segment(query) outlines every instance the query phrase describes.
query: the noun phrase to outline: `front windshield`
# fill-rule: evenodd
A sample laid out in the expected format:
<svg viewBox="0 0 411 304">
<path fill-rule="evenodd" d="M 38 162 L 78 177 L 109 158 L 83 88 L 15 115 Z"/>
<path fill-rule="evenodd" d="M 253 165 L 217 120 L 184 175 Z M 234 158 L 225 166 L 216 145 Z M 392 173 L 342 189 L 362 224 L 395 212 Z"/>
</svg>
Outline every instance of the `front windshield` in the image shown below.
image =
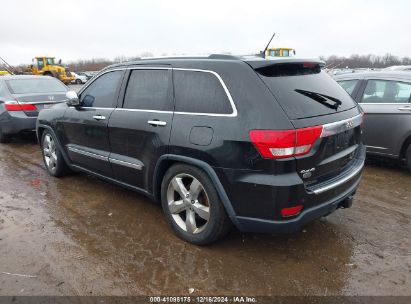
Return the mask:
<svg viewBox="0 0 411 304">
<path fill-rule="evenodd" d="M 6 81 L 12 94 L 42 93 L 61 92 L 66 92 L 67 88 L 59 80 L 49 77 L 38 77 L 40 78 L 22 79 L 15 79 Z"/>
</svg>

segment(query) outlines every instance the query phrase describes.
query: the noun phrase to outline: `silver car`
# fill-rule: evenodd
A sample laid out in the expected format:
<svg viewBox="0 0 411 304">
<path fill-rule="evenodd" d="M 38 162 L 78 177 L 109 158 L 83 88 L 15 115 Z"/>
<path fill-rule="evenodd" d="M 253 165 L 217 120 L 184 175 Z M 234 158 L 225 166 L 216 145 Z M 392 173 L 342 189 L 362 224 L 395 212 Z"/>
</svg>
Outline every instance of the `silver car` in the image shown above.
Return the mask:
<svg viewBox="0 0 411 304">
<path fill-rule="evenodd" d="M 335 79 L 361 106 L 365 113 L 363 140 L 367 147 L 367 153 L 401 160 L 405 160 L 408 167 L 411 171 L 411 73 L 407 72 L 383 72 L 374 72 L 347 74 L 335 77 Z"/>
<path fill-rule="evenodd" d="M 65 94 L 69 89 L 61 82 L 58 79 L 47 76 L 21 75 L 0 76 L 0 142 L 5 143 L 10 142 L 13 135 L 26 131 L 35 131 L 36 119 L 40 110 L 66 100 Z"/>
</svg>

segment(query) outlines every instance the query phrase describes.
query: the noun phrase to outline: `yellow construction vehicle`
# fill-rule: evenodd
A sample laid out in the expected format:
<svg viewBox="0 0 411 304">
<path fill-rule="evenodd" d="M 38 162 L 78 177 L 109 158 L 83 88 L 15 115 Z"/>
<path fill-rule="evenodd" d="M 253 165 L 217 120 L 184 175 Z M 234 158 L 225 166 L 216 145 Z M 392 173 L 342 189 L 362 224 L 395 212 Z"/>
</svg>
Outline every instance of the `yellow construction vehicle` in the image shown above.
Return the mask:
<svg viewBox="0 0 411 304">
<path fill-rule="evenodd" d="M 33 59 L 33 63 L 28 67 L 30 71 L 34 75 L 38 75 L 51 76 L 57 78 L 64 83 L 68 84 L 74 80 L 75 80 L 75 76 L 70 73 L 67 68 L 61 65 L 61 60 L 57 63 L 55 63 L 55 57 L 38 56 Z"/>
<path fill-rule="evenodd" d="M 296 54 L 295 49 L 291 48 L 268 48 L 266 51 L 266 56 L 277 57 L 288 57 L 292 56 Z"/>
<path fill-rule="evenodd" d="M 4 70 L 0 70 L 0 76 L 9 75 L 10 73 L 9 72 Z"/>
<path fill-rule="evenodd" d="M 259 54 L 256 54 L 261 57 L 266 58 L 267 56 L 272 57 L 290 57 L 295 55 L 296 53 L 295 49 L 291 48 L 269 48 L 269 46 L 275 35 L 275 33 L 274 33 L 263 51 L 262 52 L 261 50 Z"/>
</svg>

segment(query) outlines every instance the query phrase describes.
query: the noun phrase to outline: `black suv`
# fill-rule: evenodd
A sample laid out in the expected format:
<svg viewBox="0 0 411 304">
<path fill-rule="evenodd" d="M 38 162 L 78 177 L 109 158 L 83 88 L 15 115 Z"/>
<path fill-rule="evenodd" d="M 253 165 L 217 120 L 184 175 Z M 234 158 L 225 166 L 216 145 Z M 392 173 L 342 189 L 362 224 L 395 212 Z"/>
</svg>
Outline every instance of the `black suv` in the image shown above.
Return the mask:
<svg viewBox="0 0 411 304">
<path fill-rule="evenodd" d="M 67 102 L 41 111 L 37 121 L 37 132 L 47 169 L 52 176 L 61 176 L 69 169 L 82 171 L 139 192 L 161 202 L 166 216 L 172 228 L 179 237 L 194 244 L 206 244 L 221 238 L 233 224 L 242 231 L 259 232 L 291 232 L 300 229 L 303 224 L 329 214 L 339 208 L 349 207 L 358 186 L 365 156 L 365 149 L 361 142 L 362 113 L 359 107 L 345 91 L 321 69 L 322 62 L 315 60 L 282 59 L 270 60 L 254 57 L 239 57 L 220 55 L 213 55 L 203 58 L 175 58 L 142 60 L 111 66 L 103 70 L 81 89 L 78 95 L 72 91 L 67 93 Z"/>
</svg>

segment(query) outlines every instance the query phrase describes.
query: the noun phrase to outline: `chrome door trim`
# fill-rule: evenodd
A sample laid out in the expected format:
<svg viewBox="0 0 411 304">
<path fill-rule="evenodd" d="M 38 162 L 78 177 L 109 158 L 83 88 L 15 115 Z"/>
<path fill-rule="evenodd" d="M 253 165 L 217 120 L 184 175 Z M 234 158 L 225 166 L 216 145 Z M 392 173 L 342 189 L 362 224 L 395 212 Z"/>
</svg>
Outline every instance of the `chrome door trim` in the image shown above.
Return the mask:
<svg viewBox="0 0 411 304">
<path fill-rule="evenodd" d="M 75 148 L 71 146 L 66 147 L 71 151 L 75 153 L 90 157 L 101 160 L 105 161 L 109 161 L 109 158 L 106 156 L 101 155 L 86 151 L 81 149 Z"/>
<path fill-rule="evenodd" d="M 90 152 L 77 147 L 69 146 L 68 145 L 68 150 L 72 152 L 86 156 L 105 161 L 115 164 L 139 170 L 143 170 L 142 169 L 144 165 L 141 163 L 135 163 L 117 159 L 109 156 L 105 156 Z"/>
<path fill-rule="evenodd" d="M 109 157 L 109 162 L 115 164 L 120 165 L 134 169 L 141 170 L 142 170 L 143 166 L 142 164 L 133 163 L 124 161 Z"/>
<path fill-rule="evenodd" d="M 389 149 L 384 147 L 374 146 L 366 145 L 367 148 L 378 149 L 385 150 Z"/>
</svg>

